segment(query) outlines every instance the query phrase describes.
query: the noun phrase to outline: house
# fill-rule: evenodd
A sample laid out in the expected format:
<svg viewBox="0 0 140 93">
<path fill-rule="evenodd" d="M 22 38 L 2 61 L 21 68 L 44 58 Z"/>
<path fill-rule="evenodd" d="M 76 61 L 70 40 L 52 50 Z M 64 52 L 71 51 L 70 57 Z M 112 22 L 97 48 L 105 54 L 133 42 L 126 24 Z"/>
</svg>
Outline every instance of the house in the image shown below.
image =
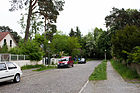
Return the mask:
<svg viewBox="0 0 140 93">
<path fill-rule="evenodd" d="M 17 46 L 16 42 L 10 33 L 11 32 L 0 32 L 0 47 L 1 47 L 5 44 L 7 44 L 8 49 L 12 48 L 16 46 Z"/>
</svg>

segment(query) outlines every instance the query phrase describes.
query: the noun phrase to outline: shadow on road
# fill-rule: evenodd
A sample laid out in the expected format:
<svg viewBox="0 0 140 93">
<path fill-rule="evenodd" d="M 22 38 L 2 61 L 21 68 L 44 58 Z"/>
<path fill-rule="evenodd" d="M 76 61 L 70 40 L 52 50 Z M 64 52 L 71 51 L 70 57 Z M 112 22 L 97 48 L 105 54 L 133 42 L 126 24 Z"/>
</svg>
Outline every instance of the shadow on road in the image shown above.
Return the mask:
<svg viewBox="0 0 140 93">
<path fill-rule="evenodd" d="M 7 85 L 14 84 L 12 81 L 8 81 L 6 82 L 0 82 L 0 87 L 3 86 Z"/>
</svg>

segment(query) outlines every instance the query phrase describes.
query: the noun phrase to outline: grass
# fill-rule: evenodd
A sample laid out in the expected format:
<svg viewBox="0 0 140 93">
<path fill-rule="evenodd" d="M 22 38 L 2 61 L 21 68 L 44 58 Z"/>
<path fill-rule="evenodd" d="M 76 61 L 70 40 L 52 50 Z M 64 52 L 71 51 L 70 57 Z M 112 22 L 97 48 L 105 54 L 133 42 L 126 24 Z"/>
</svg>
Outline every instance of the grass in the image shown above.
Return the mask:
<svg viewBox="0 0 140 93">
<path fill-rule="evenodd" d="M 106 71 L 107 61 L 102 61 L 102 63 L 97 66 L 92 74 L 90 75 L 89 80 L 106 80 L 107 79 L 107 75 Z"/>
<path fill-rule="evenodd" d="M 40 68 L 45 66 L 43 65 L 35 64 L 37 65 L 26 65 L 21 67 L 22 70 L 25 70 L 35 68 Z"/>
<path fill-rule="evenodd" d="M 52 69 L 58 68 L 54 65 L 48 65 L 50 66 L 41 65 L 35 64 L 37 65 L 26 65 L 21 67 L 22 70 L 33 69 L 34 68 L 38 68 L 35 70 L 32 71 L 40 71 Z"/>
<path fill-rule="evenodd" d="M 133 70 L 129 68 L 125 65 L 124 65 L 120 62 L 113 60 L 111 60 L 111 63 L 114 68 L 114 70 L 115 68 L 117 72 L 125 79 L 130 79 L 128 80 L 135 79 L 139 79 L 140 77 L 135 70 Z"/>
<path fill-rule="evenodd" d="M 58 68 L 54 65 L 51 66 L 50 64 L 49 66 L 45 66 L 41 68 L 39 68 L 35 70 L 32 71 L 42 71 L 51 69 L 55 69 Z"/>
</svg>

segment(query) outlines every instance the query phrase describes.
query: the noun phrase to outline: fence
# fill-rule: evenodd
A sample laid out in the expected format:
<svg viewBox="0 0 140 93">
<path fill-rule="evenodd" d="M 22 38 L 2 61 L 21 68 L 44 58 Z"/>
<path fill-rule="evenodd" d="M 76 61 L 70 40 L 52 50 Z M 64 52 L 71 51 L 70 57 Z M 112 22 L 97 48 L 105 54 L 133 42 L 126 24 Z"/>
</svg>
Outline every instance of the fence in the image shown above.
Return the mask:
<svg viewBox="0 0 140 93">
<path fill-rule="evenodd" d="M 22 55 L 8 54 L 0 54 L 0 61 L 11 61 L 24 60 L 29 60 L 29 57 L 26 55 Z"/>
</svg>

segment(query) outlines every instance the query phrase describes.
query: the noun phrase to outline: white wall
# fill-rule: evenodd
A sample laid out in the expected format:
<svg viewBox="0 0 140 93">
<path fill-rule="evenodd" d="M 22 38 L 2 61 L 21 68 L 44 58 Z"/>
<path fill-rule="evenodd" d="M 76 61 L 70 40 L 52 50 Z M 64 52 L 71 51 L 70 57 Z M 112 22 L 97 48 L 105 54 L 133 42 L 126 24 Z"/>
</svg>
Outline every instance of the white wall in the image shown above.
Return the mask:
<svg viewBox="0 0 140 93">
<path fill-rule="evenodd" d="M 15 63 L 21 67 L 25 65 L 31 65 L 40 64 L 44 64 L 44 62 L 42 60 L 38 62 L 27 60 L 20 60 L 16 61 L 11 61 L 9 62 L 14 62 Z M 57 65 L 59 58 L 51 58 L 51 63 L 50 63 L 51 65 L 53 61 L 55 65 L 56 63 Z"/>
<path fill-rule="evenodd" d="M 25 65 L 32 65 L 39 64 L 43 64 L 42 61 L 42 60 L 38 62 L 27 60 L 22 60 L 18 61 L 11 61 L 9 62 L 14 62 L 15 63 L 21 67 Z"/>
<path fill-rule="evenodd" d="M 16 45 L 11 36 L 9 35 L 11 34 L 7 34 L 3 39 L 2 41 L 1 39 L 0 46 L 1 47 L 2 47 L 4 43 L 4 39 L 6 39 L 7 44 L 8 48 L 12 48 L 16 46 Z M 12 47 L 10 47 L 10 40 L 12 40 Z"/>
</svg>

